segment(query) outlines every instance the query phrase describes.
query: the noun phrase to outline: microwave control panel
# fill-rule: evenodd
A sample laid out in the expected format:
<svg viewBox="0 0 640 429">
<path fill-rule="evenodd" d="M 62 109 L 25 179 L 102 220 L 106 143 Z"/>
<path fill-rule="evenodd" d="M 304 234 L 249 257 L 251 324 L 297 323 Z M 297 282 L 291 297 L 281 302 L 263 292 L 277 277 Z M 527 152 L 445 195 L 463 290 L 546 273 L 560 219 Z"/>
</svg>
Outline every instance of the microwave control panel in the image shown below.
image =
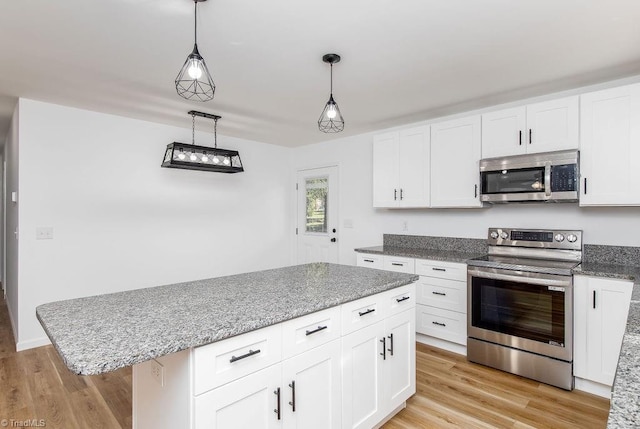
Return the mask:
<svg viewBox="0 0 640 429">
<path fill-rule="evenodd" d="M 565 165 L 559 165 L 551 166 L 551 192 L 562 192 L 577 191 L 578 181 L 578 173 L 577 164 L 567 164 Z"/>
</svg>

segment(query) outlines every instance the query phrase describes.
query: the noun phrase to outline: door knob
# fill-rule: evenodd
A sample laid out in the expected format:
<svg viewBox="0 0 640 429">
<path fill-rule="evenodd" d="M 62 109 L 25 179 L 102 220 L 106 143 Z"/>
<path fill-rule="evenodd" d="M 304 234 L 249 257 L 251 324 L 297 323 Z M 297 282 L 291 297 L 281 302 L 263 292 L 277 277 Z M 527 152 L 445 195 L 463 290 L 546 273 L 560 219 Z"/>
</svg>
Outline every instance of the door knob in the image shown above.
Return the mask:
<svg viewBox="0 0 640 429">
<path fill-rule="evenodd" d="M 336 233 L 336 229 L 334 227 L 332 230 L 333 233 Z"/>
<path fill-rule="evenodd" d="M 333 239 L 332 237 L 330 241 L 332 242 L 336 242 L 337 241 L 335 237 Z"/>
</svg>

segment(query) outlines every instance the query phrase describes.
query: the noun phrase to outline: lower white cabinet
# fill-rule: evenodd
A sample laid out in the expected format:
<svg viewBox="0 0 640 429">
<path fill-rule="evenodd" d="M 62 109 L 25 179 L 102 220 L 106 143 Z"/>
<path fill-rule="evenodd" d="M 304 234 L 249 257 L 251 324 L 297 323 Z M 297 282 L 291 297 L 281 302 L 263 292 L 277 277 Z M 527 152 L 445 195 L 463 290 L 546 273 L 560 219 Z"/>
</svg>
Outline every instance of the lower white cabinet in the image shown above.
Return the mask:
<svg viewBox="0 0 640 429">
<path fill-rule="evenodd" d="M 343 337 L 343 402 L 342 427 L 352 429 L 367 429 L 374 426 L 411 396 L 415 391 L 415 309 L 411 308 L 396 315 Z"/>
<path fill-rule="evenodd" d="M 627 320 L 631 297 L 633 283 L 629 281 L 595 277 L 576 275 L 574 281 L 574 376 L 609 386 L 613 384 Z"/>
</svg>

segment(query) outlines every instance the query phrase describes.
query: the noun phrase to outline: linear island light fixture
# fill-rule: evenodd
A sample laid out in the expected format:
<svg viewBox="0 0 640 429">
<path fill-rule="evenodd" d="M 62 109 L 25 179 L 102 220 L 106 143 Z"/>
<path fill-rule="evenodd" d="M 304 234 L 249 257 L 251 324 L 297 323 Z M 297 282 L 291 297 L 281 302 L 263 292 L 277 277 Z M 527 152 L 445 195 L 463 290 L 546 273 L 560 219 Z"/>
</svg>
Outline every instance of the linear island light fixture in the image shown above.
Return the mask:
<svg viewBox="0 0 640 429">
<path fill-rule="evenodd" d="M 221 149 L 217 147 L 217 122 L 222 116 L 192 110 L 187 113 L 192 116 L 192 144 L 174 142 L 167 145 L 162 165 L 163 167 L 217 172 L 224 173 L 236 173 L 243 172 L 244 170 L 238 151 L 225 149 Z M 195 144 L 195 118 L 196 116 L 214 120 L 214 147 L 200 146 Z"/>
</svg>

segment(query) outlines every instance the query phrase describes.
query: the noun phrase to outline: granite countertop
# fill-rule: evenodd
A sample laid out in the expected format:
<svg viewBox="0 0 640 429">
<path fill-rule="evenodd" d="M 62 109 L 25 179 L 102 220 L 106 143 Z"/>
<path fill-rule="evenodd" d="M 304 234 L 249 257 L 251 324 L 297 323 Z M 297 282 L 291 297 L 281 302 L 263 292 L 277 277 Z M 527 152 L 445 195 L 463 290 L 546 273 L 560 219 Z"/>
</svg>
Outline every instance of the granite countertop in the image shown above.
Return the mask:
<svg viewBox="0 0 640 429">
<path fill-rule="evenodd" d="M 486 254 L 486 252 L 480 253 L 465 252 L 457 250 L 448 250 L 421 248 L 411 248 L 387 246 L 373 246 L 375 247 L 358 248 L 353 250 L 360 253 L 378 254 L 385 255 L 423 259 L 462 263 L 466 263 L 466 261 Z"/>
<path fill-rule="evenodd" d="M 418 279 L 417 275 L 390 272 L 359 267 L 322 263 L 314 263 L 237 275 L 42 304 L 36 310 L 37 317 L 68 368 L 76 374 L 89 375 L 104 373 L 189 348 L 207 344 L 408 284 Z"/>
</svg>

